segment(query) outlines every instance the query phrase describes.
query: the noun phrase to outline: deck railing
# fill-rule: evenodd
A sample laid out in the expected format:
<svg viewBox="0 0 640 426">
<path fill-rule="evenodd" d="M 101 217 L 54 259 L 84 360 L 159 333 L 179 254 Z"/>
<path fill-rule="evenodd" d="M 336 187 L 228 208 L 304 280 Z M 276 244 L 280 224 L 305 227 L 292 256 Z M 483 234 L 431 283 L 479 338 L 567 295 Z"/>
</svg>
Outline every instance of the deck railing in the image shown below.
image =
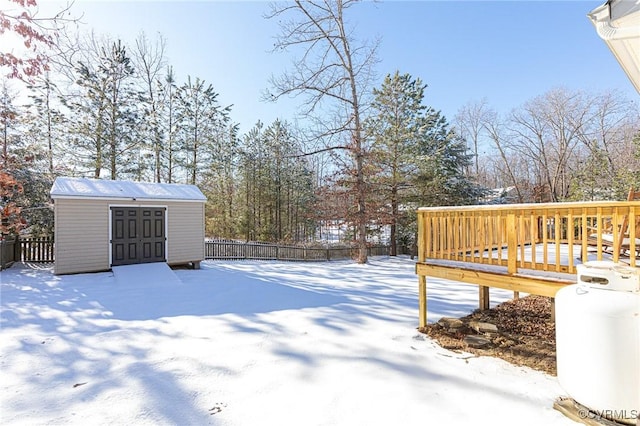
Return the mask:
<svg viewBox="0 0 640 426">
<path fill-rule="evenodd" d="M 590 253 L 597 261 L 607 257 L 614 261 L 624 261 L 632 266 L 636 265 L 637 253 L 640 249 L 640 232 L 635 225 L 640 217 L 640 201 L 626 202 L 585 202 L 422 208 L 418 210 L 418 262 L 425 262 L 427 258 L 506 266 L 508 273 L 514 273 L 521 269 L 528 269 L 569 273 L 575 273 L 576 258 L 582 261 L 588 259 Z M 562 249 L 562 244 L 568 247 L 569 255 L 562 255 L 568 248 Z"/>
<path fill-rule="evenodd" d="M 640 201 L 621 202 L 585 202 L 425 208 L 418 209 L 418 257 L 416 272 L 419 278 L 419 322 L 421 328 L 427 324 L 427 276 L 442 278 L 479 285 L 479 309 L 489 309 L 489 287 L 495 287 L 514 291 L 515 298 L 521 292 L 551 297 L 563 286 L 576 282 L 576 264 L 592 260 L 610 260 L 636 266 L 640 242 Z"/>
</svg>

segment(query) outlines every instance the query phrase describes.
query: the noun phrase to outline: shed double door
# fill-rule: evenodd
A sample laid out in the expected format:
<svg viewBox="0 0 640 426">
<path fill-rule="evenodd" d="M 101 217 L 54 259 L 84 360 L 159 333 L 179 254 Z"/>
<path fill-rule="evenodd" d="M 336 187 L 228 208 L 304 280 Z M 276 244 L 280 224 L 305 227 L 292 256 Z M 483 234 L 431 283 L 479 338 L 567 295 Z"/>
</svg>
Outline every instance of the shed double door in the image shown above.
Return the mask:
<svg viewBox="0 0 640 426">
<path fill-rule="evenodd" d="M 112 266 L 166 261 L 165 245 L 166 239 L 165 230 L 166 208 L 128 207 L 111 207 L 112 233 L 111 239 L 112 249 Z"/>
</svg>

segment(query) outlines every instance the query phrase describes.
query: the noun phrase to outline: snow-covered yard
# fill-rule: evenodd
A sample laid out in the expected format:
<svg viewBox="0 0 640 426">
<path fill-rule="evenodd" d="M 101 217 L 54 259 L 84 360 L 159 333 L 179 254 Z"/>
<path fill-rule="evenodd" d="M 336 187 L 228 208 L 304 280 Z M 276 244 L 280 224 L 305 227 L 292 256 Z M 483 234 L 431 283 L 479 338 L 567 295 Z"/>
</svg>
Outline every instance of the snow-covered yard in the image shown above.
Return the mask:
<svg viewBox="0 0 640 426">
<path fill-rule="evenodd" d="M 1 273 L 0 373 L 0 424 L 19 424 L 332 425 L 575 425 L 551 407 L 555 398 L 563 394 L 555 377 L 492 358 L 477 358 L 444 350 L 417 331 L 417 281 L 412 260 L 380 257 L 363 266 L 348 262 L 310 263 L 259 262 L 204 262 L 201 270 L 176 270 L 180 282 L 118 282 L 111 273 L 54 276 L 50 270 L 18 265 Z M 429 320 L 467 314 L 477 306 L 477 287 L 440 280 L 429 279 Z M 507 299 L 510 293 L 492 291 L 493 302 Z"/>
</svg>

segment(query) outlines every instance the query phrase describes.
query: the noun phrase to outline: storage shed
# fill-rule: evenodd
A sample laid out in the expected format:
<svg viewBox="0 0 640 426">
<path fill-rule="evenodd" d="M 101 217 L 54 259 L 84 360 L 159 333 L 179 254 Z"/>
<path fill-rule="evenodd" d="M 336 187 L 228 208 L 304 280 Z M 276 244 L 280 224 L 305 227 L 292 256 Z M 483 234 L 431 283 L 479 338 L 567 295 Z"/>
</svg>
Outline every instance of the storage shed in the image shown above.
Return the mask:
<svg viewBox="0 0 640 426">
<path fill-rule="evenodd" d="M 166 262 L 170 264 L 193 264 L 196 268 L 204 258 L 204 205 L 207 199 L 195 185 L 138 182 L 60 177 L 55 180 L 50 194 L 54 202 L 55 224 L 55 274 L 63 274 L 110 270 L 111 266 L 156 262 Z"/>
</svg>

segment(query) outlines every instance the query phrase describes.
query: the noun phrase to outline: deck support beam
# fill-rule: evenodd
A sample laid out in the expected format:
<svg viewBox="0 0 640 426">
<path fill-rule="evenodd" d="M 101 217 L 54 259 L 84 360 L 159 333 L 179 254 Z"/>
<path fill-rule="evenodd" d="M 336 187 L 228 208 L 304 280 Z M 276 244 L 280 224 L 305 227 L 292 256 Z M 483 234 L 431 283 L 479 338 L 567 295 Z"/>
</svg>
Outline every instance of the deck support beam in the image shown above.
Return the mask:
<svg viewBox="0 0 640 426">
<path fill-rule="evenodd" d="M 475 285 L 479 285 L 479 301 L 480 309 L 489 309 L 489 288 L 491 287 L 554 298 L 557 291 L 567 285 L 576 283 L 575 280 L 552 278 L 517 273 L 512 274 L 496 271 L 483 271 L 469 267 L 440 265 L 418 262 L 416 266 L 416 273 L 419 279 L 419 323 L 421 328 L 427 325 L 427 291 L 426 276 L 441 278 Z"/>
<path fill-rule="evenodd" d="M 447 279 L 455 281 L 483 286 L 498 288 L 549 297 L 555 297 L 556 292 L 561 288 L 569 284 L 575 284 L 576 280 L 549 278 L 537 275 L 530 275 L 518 273 L 514 274 L 495 272 L 483 271 L 469 267 L 449 266 L 424 263 L 416 263 L 416 274 L 423 277 L 429 276 Z"/>
</svg>

